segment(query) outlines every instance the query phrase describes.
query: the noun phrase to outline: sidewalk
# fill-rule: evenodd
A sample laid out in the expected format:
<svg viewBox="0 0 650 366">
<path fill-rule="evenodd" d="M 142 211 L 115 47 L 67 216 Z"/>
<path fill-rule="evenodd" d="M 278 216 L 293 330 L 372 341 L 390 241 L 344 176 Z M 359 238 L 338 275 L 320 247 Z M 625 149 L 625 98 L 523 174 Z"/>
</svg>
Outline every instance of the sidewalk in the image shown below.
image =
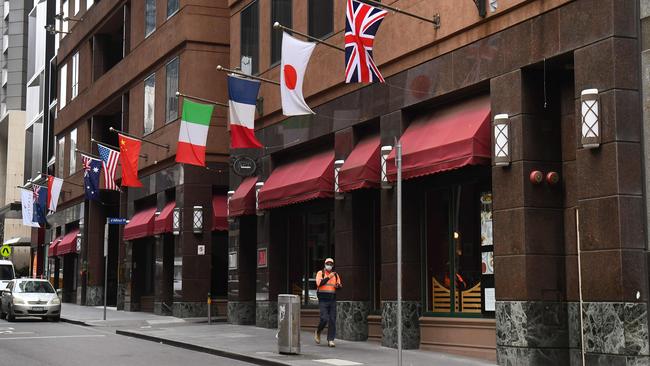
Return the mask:
<svg viewBox="0 0 650 366">
<path fill-rule="evenodd" d="M 146 329 L 117 330 L 117 334 L 135 337 L 179 347 L 236 359 L 260 365 L 289 365 L 293 366 L 322 365 L 395 365 L 397 361 L 397 350 L 383 347 L 379 343 L 369 342 L 352 342 L 337 340 L 336 348 L 328 348 L 323 341 L 320 345 L 316 345 L 313 339 L 313 333 L 301 332 L 301 355 L 281 355 L 277 353 L 276 330 L 249 326 L 239 326 L 221 323 L 210 325 L 180 325 L 172 327 L 153 327 Z M 455 366 L 492 365 L 492 363 L 456 356 L 420 350 L 408 350 L 403 352 L 403 365 L 434 365 Z"/>
</svg>

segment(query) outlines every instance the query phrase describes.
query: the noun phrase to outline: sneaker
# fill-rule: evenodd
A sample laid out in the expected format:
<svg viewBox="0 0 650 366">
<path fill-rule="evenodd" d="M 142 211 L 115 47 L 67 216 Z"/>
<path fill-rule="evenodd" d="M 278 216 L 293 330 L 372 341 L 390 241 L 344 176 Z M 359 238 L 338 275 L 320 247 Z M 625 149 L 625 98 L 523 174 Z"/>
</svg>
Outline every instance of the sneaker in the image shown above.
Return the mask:
<svg viewBox="0 0 650 366">
<path fill-rule="evenodd" d="M 314 339 L 316 343 L 316 344 L 320 344 L 321 341 L 320 332 L 319 332 L 316 330 L 314 334 Z"/>
<path fill-rule="evenodd" d="M 334 341 L 328 341 L 328 346 L 334 348 L 335 346 L 335 345 Z"/>
</svg>

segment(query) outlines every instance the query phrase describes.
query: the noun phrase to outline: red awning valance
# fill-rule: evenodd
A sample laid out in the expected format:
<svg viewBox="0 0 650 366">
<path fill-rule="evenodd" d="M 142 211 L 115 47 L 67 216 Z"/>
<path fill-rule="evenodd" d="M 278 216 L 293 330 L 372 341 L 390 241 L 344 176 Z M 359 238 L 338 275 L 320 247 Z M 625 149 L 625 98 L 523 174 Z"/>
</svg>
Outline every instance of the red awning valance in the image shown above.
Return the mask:
<svg viewBox="0 0 650 366">
<path fill-rule="evenodd" d="M 284 206 L 318 198 L 324 198 L 333 197 L 333 173 L 334 151 L 329 151 L 317 154 L 282 165 L 273 170 L 271 174 L 260 191 L 259 196 L 259 207 L 262 209 L 269 209 Z"/>
<path fill-rule="evenodd" d="M 362 139 L 354 148 L 339 171 L 339 186 L 340 190 L 346 192 L 363 188 L 379 188 L 381 178 L 380 163 L 380 140 L 379 135 L 374 135 Z"/>
<path fill-rule="evenodd" d="M 242 181 L 234 193 L 230 200 L 229 207 L 229 215 L 232 217 L 255 214 L 255 185 L 258 179 L 257 177 L 248 177 Z"/>
<path fill-rule="evenodd" d="M 64 236 L 59 236 L 50 243 L 48 250 L 48 256 L 51 257 L 57 256 L 57 247 L 58 245 L 61 241 L 63 237 Z"/>
<path fill-rule="evenodd" d="M 403 156 L 402 163 L 404 179 L 412 178 L 458 168 L 469 165 L 489 165 L 491 160 L 490 133 L 490 118 L 491 112 L 489 96 L 478 98 L 446 108 L 414 121 L 406 130 L 401 138 Z M 394 148 L 387 161 L 387 169 L 390 180 L 396 180 L 395 153 Z"/>
<path fill-rule="evenodd" d="M 62 238 L 60 242 L 56 246 L 56 256 L 60 256 L 73 253 L 77 253 L 77 247 L 76 243 L 77 235 L 80 232 L 79 229 L 75 229 L 70 232 L 65 234 Z"/>
<path fill-rule="evenodd" d="M 156 207 L 152 207 L 138 212 L 132 217 L 129 223 L 125 226 L 124 231 L 124 240 L 132 240 L 150 236 L 152 236 L 154 231 L 154 220 L 156 209 Z"/>
<path fill-rule="evenodd" d="M 227 212 L 227 197 L 224 195 L 213 195 L 212 202 L 213 212 L 213 216 L 212 231 L 228 231 Z"/>
<path fill-rule="evenodd" d="M 175 207 L 175 200 L 166 204 L 160 214 L 154 220 L 154 228 L 153 233 L 154 235 L 172 232 L 172 213 Z"/>
</svg>

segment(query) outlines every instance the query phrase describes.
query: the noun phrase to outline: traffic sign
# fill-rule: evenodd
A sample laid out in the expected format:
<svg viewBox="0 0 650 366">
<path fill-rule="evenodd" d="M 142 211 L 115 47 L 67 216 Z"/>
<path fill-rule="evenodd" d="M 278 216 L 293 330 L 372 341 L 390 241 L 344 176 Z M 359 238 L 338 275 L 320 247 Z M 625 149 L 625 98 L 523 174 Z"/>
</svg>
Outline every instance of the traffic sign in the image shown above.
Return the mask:
<svg viewBox="0 0 650 366">
<path fill-rule="evenodd" d="M 115 218 L 109 217 L 108 219 L 107 217 L 108 224 L 113 225 L 125 225 L 130 221 L 125 218 Z"/>
<path fill-rule="evenodd" d="M 0 247 L 0 255 L 3 257 L 8 257 L 11 255 L 12 249 L 11 247 L 7 245 L 2 245 L 4 246 Z"/>
</svg>

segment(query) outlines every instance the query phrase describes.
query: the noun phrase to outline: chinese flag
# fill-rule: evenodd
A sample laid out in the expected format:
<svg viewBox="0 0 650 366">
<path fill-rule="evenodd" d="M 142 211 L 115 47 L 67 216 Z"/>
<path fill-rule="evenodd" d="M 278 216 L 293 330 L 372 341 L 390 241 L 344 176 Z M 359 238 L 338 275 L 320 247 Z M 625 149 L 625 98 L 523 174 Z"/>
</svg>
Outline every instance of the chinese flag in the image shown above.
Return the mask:
<svg viewBox="0 0 650 366">
<path fill-rule="evenodd" d="M 129 187 L 143 187 L 142 183 L 138 180 L 138 169 L 139 155 L 141 147 L 141 141 L 121 134 L 119 134 L 119 147 L 121 152 L 120 159 L 122 166 L 122 186 Z"/>
</svg>

